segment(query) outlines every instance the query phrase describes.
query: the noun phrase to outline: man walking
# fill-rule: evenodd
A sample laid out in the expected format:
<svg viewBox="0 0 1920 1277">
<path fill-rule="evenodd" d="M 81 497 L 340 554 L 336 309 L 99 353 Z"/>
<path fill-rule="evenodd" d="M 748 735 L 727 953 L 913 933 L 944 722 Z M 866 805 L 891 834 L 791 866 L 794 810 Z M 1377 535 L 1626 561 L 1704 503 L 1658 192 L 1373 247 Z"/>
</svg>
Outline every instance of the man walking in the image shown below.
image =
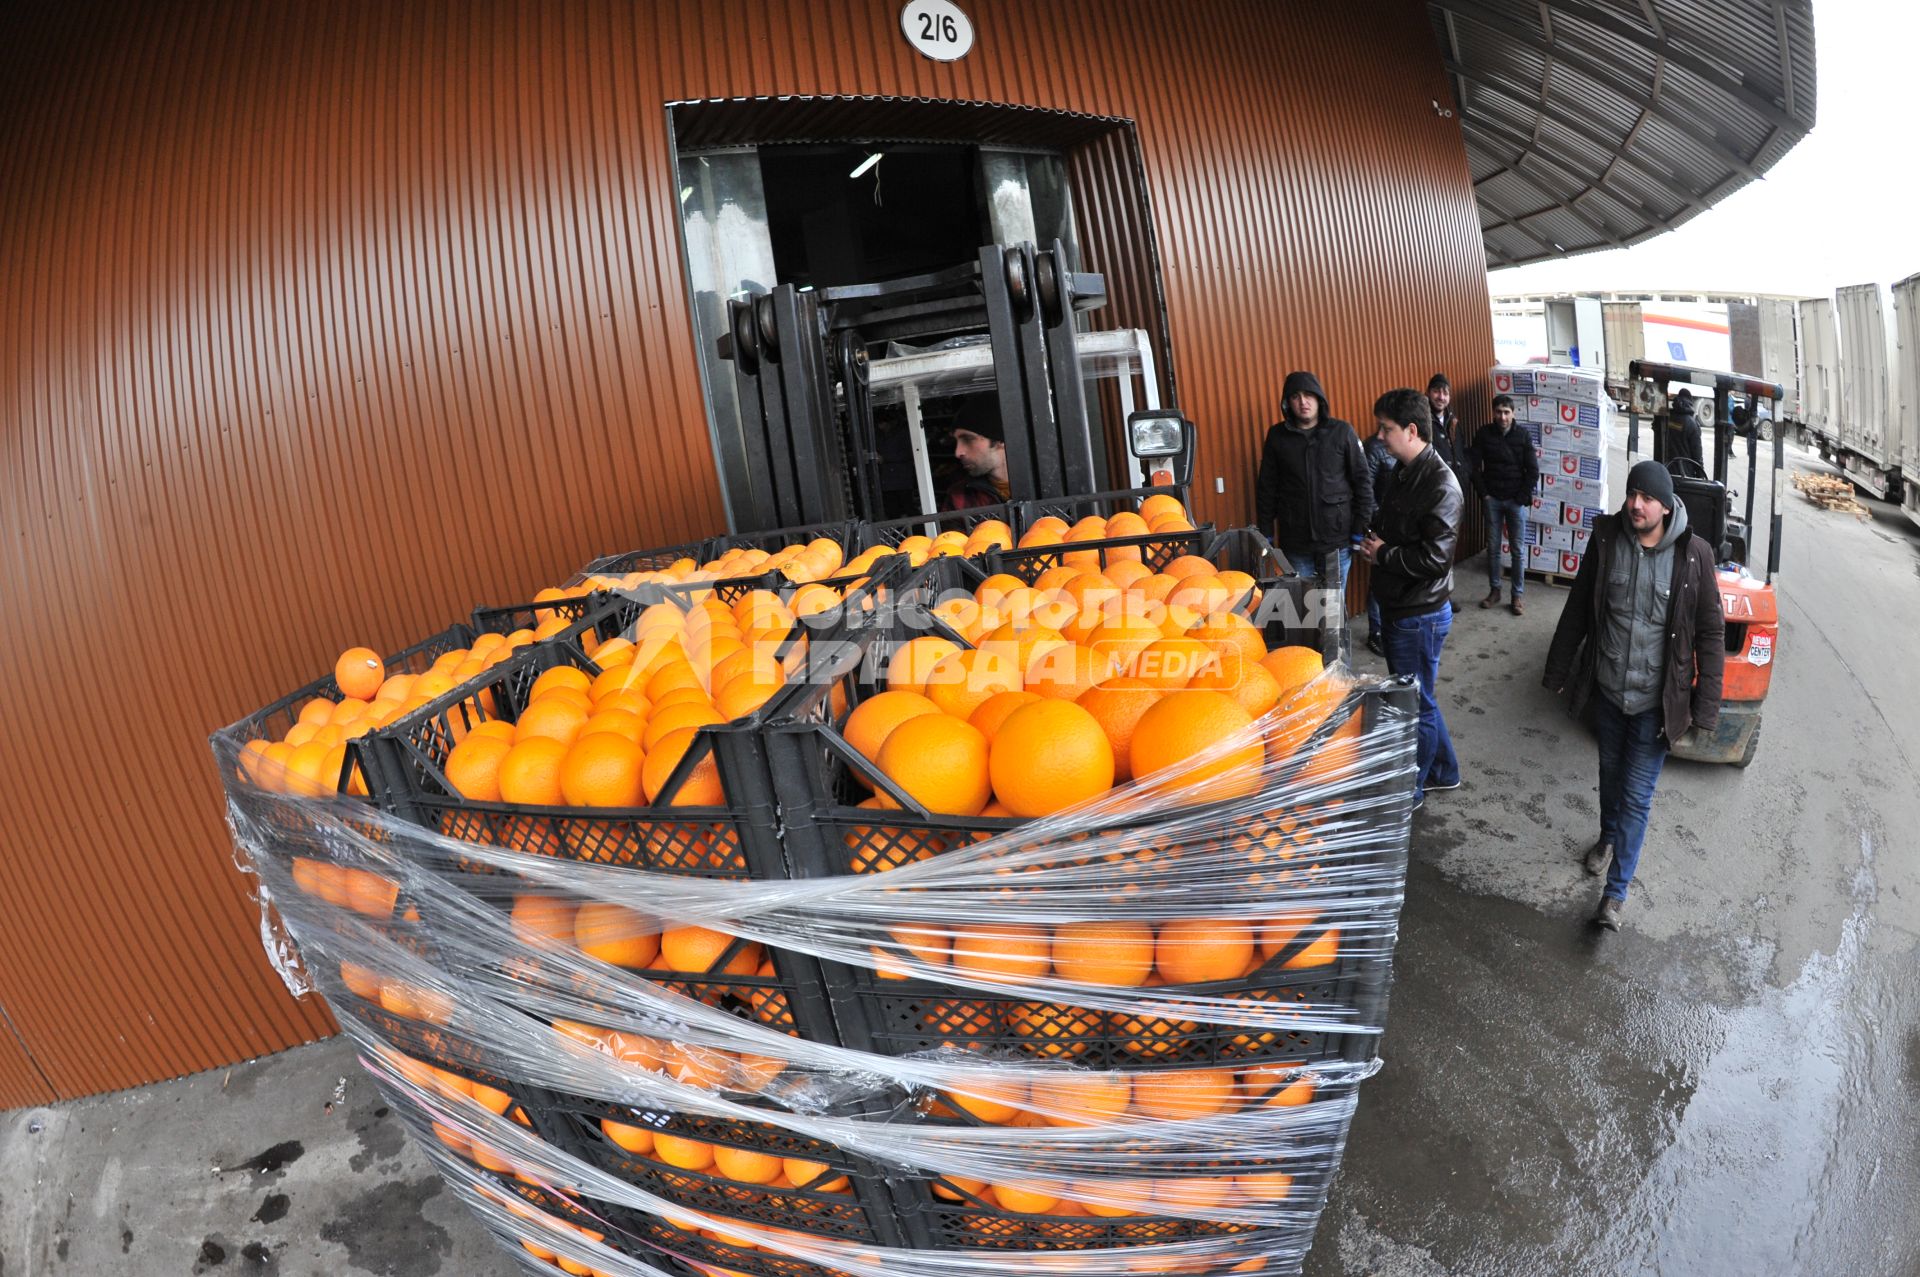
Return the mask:
<svg viewBox="0 0 1920 1277">
<path fill-rule="evenodd" d="M 1349 423 L 1331 417 L 1320 381 L 1312 372 L 1290 372 L 1283 387 L 1284 418 L 1267 433 L 1256 485 L 1256 511 L 1259 528 L 1274 532 L 1277 545 L 1297 572 L 1344 598 L 1351 549 L 1365 532 L 1372 507 L 1370 479 L 1357 435 Z"/>
<path fill-rule="evenodd" d="M 1465 502 L 1458 482 L 1424 437 L 1433 424 L 1427 399 L 1413 389 L 1396 389 L 1381 396 L 1374 407 L 1377 428 L 1396 461 L 1386 498 L 1359 553 L 1374 565 L 1371 588 L 1381 607 L 1387 663 L 1392 674 L 1416 676 L 1421 704 L 1417 753 L 1418 807 L 1428 792 L 1458 788 L 1461 782 L 1459 766 L 1435 693 L 1440 659 L 1451 624 L 1452 559 Z"/>
<path fill-rule="evenodd" d="M 1544 684 L 1551 691 L 1570 689 L 1575 714 L 1592 704 L 1598 753 L 1601 834 L 1583 861 L 1589 874 L 1607 874 L 1594 922 L 1615 932 L 1642 848 L 1655 789 L 1668 749 L 1690 730 L 1712 731 L 1719 716 L 1724 660 L 1724 623 L 1711 546 L 1688 530 L 1685 506 L 1676 500 L 1670 474 L 1661 463 L 1647 459 L 1631 468 L 1625 505 L 1617 515 L 1600 515 L 1559 621 L 1548 655 Z"/>
<path fill-rule="evenodd" d="M 1500 394 L 1493 399 L 1494 422 L 1481 427 L 1474 437 L 1471 454 L 1474 484 L 1482 495 L 1486 520 L 1489 593 L 1479 606 L 1484 609 L 1496 606 L 1501 602 L 1501 558 L 1499 541 L 1503 530 L 1509 543 L 1511 563 L 1511 612 L 1523 616 L 1525 542 L 1532 499 L 1538 483 L 1538 455 L 1526 430 L 1516 425 L 1512 397 Z"/>
</svg>

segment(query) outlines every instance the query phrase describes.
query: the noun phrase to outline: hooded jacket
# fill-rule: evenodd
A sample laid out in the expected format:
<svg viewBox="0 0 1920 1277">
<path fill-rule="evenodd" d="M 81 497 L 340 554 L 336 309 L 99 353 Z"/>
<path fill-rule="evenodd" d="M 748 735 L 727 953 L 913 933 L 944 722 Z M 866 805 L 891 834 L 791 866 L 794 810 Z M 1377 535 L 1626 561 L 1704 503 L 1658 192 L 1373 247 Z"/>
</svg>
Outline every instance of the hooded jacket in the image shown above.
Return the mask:
<svg viewBox="0 0 1920 1277">
<path fill-rule="evenodd" d="M 1668 562 L 1665 597 L 1660 597 L 1658 577 L 1641 561 L 1639 576 L 1628 570 L 1631 555 L 1647 556 L 1621 514 L 1599 516 L 1551 643 L 1543 683 L 1550 691 L 1570 691 L 1572 713 L 1584 713 L 1594 689 L 1620 677 L 1601 668 L 1604 661 L 1618 669 L 1621 657 L 1606 652 L 1620 643 L 1618 631 L 1608 632 L 1631 603 L 1622 592 L 1651 588 L 1665 619 L 1663 626 L 1628 636 L 1624 662 L 1631 675 L 1637 636 L 1643 661 L 1648 651 L 1658 651 L 1656 692 L 1649 706 L 1659 712 L 1667 742 L 1677 741 L 1691 726 L 1709 732 L 1717 725 L 1722 695 L 1725 629 L 1712 548 L 1686 526 L 1681 506 L 1676 506 L 1658 552 Z M 1616 689 L 1631 697 L 1638 683 L 1626 677 Z"/>
<path fill-rule="evenodd" d="M 1664 427 L 1663 449 L 1661 459 L 1671 470 L 1673 461 L 1681 457 L 1689 458 L 1702 469 L 1686 472 L 1696 477 L 1706 475 L 1701 428 L 1692 401 L 1676 401 Z"/>
<path fill-rule="evenodd" d="M 1320 415 L 1313 429 L 1304 429 L 1293 422 L 1291 413 L 1270 428 L 1265 440 L 1256 487 L 1256 518 L 1261 530 L 1276 530 L 1275 540 L 1283 551 L 1321 554 L 1348 547 L 1364 535 L 1373 509 L 1371 476 L 1357 436 L 1350 423 L 1331 417 L 1324 392 L 1315 374 L 1295 371 L 1285 379 L 1283 401 L 1302 391 L 1319 400 Z"/>
</svg>

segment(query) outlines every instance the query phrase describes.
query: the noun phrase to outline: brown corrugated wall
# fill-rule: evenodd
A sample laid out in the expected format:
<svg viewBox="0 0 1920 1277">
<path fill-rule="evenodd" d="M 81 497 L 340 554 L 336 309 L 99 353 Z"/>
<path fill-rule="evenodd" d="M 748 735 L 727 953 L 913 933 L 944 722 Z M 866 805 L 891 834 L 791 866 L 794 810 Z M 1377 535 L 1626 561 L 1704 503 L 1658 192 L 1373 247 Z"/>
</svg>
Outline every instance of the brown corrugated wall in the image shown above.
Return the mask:
<svg viewBox="0 0 1920 1277">
<path fill-rule="evenodd" d="M 1375 392 L 1447 368 L 1481 411 L 1491 327 L 1471 184 L 1437 53 L 1419 0 L 1342 5 L 1137 0 L 961 0 L 979 31 L 975 51 L 953 66 L 925 61 L 901 39 L 895 0 L 433 5 L 125 4 L 85 1 L 8 9 L 0 40 L 0 799 L 0 1106 L 121 1087 L 269 1051 L 328 1032 L 325 1009 L 289 999 L 260 954 L 256 914 L 231 863 L 204 734 L 318 673 L 349 643 L 395 648 L 486 602 L 518 600 L 594 554 L 717 531 L 722 517 L 693 351 L 663 105 L 670 101 L 761 94 L 885 94 L 1029 104 L 1134 119 L 1153 213 L 1181 404 L 1201 426 L 1200 513 L 1223 524 L 1250 517 L 1254 456 L 1289 367 L 1317 368 L 1339 413 L 1362 423 Z M 1100 262 L 1120 233 L 1089 225 L 1087 262 L 1137 294 L 1151 283 L 1140 261 Z"/>
</svg>

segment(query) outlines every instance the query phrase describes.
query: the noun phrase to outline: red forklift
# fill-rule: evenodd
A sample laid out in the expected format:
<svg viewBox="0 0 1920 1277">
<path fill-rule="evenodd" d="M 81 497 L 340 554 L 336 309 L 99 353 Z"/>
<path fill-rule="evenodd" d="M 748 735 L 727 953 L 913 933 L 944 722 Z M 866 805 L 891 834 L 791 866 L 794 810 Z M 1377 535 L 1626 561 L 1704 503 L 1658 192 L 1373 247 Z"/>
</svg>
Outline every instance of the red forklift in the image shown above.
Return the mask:
<svg viewBox="0 0 1920 1277">
<path fill-rule="evenodd" d="M 1773 580 L 1779 569 L 1782 529 L 1780 499 L 1783 459 L 1780 431 L 1771 432 L 1772 457 L 1765 576 L 1756 578 L 1751 571 L 1756 489 L 1760 479 L 1759 448 L 1767 441 L 1759 428 L 1764 404 L 1768 419 L 1777 419 L 1782 386 L 1754 377 L 1636 359 L 1630 363 L 1629 454 L 1637 454 L 1641 415 L 1652 417 L 1653 456 L 1672 473 L 1676 496 L 1685 503 L 1690 528 L 1714 547 L 1726 632 L 1726 656 L 1721 715 L 1713 733 L 1692 732 L 1692 743 L 1672 749 L 1677 757 L 1747 767 L 1757 751 L 1763 709 L 1777 652 L 1778 610 Z M 1670 455 L 1668 395 L 1683 387 L 1712 388 L 1712 421 L 1700 423 L 1712 429 L 1711 471 L 1688 456 Z M 1748 461 L 1743 513 L 1735 511 L 1729 479 L 1735 439 L 1745 439 Z"/>
</svg>

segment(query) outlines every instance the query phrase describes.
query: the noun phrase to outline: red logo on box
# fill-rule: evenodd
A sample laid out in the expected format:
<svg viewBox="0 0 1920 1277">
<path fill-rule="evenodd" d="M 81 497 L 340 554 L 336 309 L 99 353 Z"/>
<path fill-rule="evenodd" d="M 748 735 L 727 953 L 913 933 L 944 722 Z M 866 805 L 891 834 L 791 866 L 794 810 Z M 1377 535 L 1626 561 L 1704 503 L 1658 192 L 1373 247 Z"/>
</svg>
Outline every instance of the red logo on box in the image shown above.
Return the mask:
<svg viewBox="0 0 1920 1277">
<path fill-rule="evenodd" d="M 1576 404 L 1571 402 L 1564 402 L 1559 405 L 1559 415 L 1562 422 L 1569 425 L 1576 424 L 1578 419 L 1578 409 Z"/>
<path fill-rule="evenodd" d="M 1568 454 L 1563 454 L 1560 459 L 1561 470 L 1564 474 L 1577 477 L 1579 470 L 1579 460 L 1576 455 Z"/>
<path fill-rule="evenodd" d="M 1563 574 L 1576 575 L 1580 569 L 1581 556 L 1575 552 L 1563 551 L 1560 555 L 1560 570 Z"/>
<path fill-rule="evenodd" d="M 1510 393 L 1512 389 L 1512 378 L 1510 374 L 1501 373 L 1494 376 L 1494 384 L 1497 393 Z"/>
</svg>

